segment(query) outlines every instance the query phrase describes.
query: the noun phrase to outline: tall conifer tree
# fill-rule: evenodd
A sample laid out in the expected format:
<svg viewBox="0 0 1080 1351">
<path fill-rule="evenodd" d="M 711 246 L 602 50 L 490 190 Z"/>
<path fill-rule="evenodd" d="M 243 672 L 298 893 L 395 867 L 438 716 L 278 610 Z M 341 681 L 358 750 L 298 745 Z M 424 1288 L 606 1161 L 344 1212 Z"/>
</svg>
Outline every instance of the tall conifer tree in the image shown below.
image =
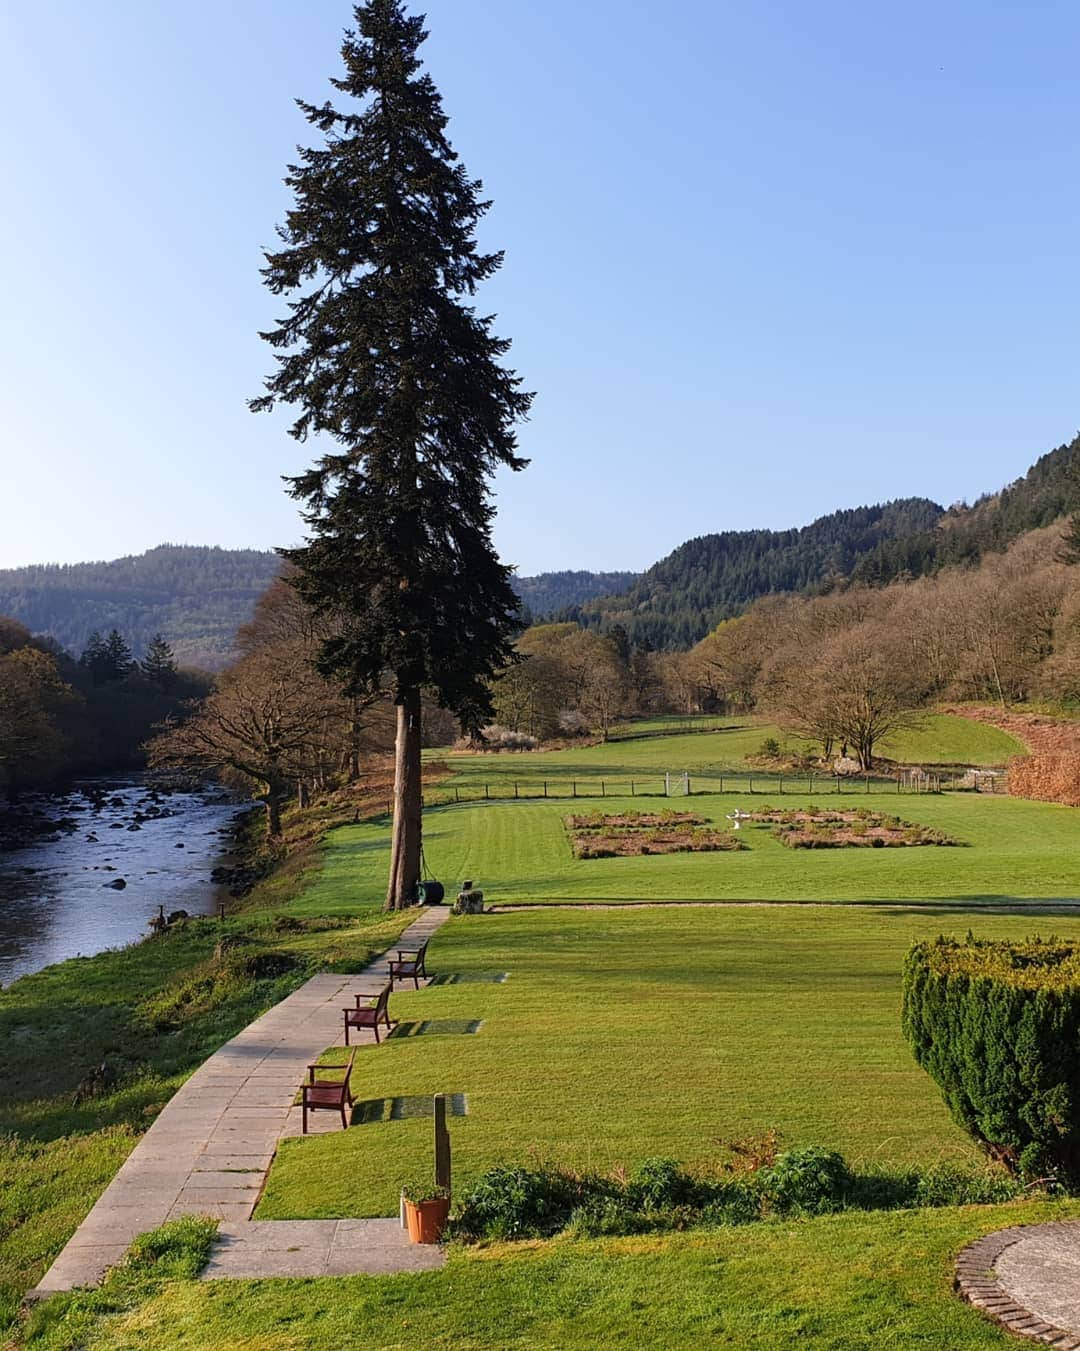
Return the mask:
<svg viewBox="0 0 1080 1351">
<path fill-rule="evenodd" d="M 497 271 L 503 256 L 479 251 L 474 230 L 489 206 L 451 148 L 439 93 L 416 55 L 426 36 L 421 17 L 406 15 L 399 0 L 371 0 L 355 7 L 355 26 L 342 43 L 344 73 L 331 83 L 346 99 L 342 107 L 298 103 L 324 143 L 301 151 L 286 179 L 296 201 L 279 232 L 282 249 L 266 254 L 265 283 L 274 294 L 289 296 L 288 315 L 264 336 L 276 352 L 277 368 L 252 406 L 258 412 L 286 402 L 300 410 L 290 431 L 300 442 L 317 433 L 331 442 L 309 471 L 289 480 L 292 495 L 304 505 L 308 543 L 283 553 L 298 569 L 294 584 L 318 612 L 335 618 L 335 635 L 321 648 L 320 667 L 356 696 L 388 684 L 398 709 L 393 836 L 387 906 L 410 905 L 420 873 L 420 689 L 426 687 L 471 730 L 491 715 L 487 679 L 510 659 L 518 601 L 491 542 L 490 476 L 500 465 L 520 470 L 514 424 L 527 414 L 532 398 L 500 360 L 510 347 L 469 304 L 478 284 Z"/>
</svg>

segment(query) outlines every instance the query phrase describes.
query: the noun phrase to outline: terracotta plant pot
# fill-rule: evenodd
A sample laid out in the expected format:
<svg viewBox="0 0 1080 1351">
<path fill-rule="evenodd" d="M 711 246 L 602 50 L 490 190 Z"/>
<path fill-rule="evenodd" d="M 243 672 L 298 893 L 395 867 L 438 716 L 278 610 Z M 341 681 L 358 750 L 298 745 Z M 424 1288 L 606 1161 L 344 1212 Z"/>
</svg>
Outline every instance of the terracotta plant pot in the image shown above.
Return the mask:
<svg viewBox="0 0 1080 1351">
<path fill-rule="evenodd" d="M 404 1203 L 410 1242 L 422 1244 L 437 1244 L 448 1221 L 450 1206 L 450 1198 L 445 1197 L 417 1203 L 405 1199 Z"/>
</svg>

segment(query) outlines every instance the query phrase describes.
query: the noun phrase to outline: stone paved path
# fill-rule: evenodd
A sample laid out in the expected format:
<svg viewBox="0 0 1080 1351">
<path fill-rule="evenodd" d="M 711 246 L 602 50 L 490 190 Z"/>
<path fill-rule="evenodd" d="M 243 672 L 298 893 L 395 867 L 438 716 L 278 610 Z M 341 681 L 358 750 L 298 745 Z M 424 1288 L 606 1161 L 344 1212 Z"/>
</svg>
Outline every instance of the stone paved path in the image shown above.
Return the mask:
<svg viewBox="0 0 1080 1351">
<path fill-rule="evenodd" d="M 957 1262 L 958 1286 L 963 1296 L 1011 1332 L 1063 1351 L 1080 1351 L 1080 1220 L 1008 1228 L 986 1236 L 964 1250 Z"/>
<path fill-rule="evenodd" d="M 409 1244 L 397 1220 L 254 1222 L 250 1219 L 280 1138 L 300 1133 L 300 1109 L 292 1104 L 307 1068 L 328 1046 L 342 1043 L 342 1009 L 352 1005 L 354 994 L 375 996 L 387 981 L 387 953 L 357 975 L 319 974 L 243 1030 L 202 1065 L 166 1105 L 34 1291 L 36 1297 L 98 1283 L 108 1268 L 120 1261 L 135 1236 L 185 1214 L 207 1215 L 221 1221 L 218 1244 L 204 1277 L 301 1276 L 413 1270 L 442 1265 L 442 1249 Z M 394 946 L 418 946 L 449 917 L 449 908 L 426 908 Z M 309 1134 L 342 1129 L 335 1112 L 316 1112 L 309 1119 Z"/>
</svg>

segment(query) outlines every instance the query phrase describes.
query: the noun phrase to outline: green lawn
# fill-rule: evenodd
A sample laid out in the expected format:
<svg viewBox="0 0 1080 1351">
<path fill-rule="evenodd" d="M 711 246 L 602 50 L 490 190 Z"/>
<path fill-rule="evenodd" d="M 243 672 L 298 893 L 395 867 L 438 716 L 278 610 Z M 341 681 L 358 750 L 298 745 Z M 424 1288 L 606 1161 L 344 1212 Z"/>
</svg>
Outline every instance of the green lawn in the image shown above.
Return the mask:
<svg viewBox="0 0 1080 1351">
<path fill-rule="evenodd" d="M 1070 1218 L 1079 1213 L 1076 1203 L 1030 1204 L 836 1216 L 707 1233 L 587 1242 L 561 1241 L 452 1253 L 444 1271 L 419 1275 L 263 1282 L 173 1280 L 131 1312 L 87 1316 L 85 1298 L 68 1309 L 66 1321 L 46 1322 L 31 1344 L 39 1351 L 65 1351 L 74 1344 L 95 1351 L 202 1351 L 336 1351 L 340 1348 L 548 1348 L 577 1351 L 617 1345 L 632 1348 L 738 1347 L 746 1351 L 774 1351 L 796 1345 L 823 1351 L 909 1351 L 913 1347 L 969 1351 L 1018 1345 L 952 1292 L 953 1261 L 958 1250 L 984 1233 L 1015 1223 Z"/>
<path fill-rule="evenodd" d="M 405 1026 L 381 1046 L 359 1051 L 352 1088 L 366 1120 L 349 1131 L 282 1143 L 258 1215 L 266 1219 L 394 1214 L 400 1184 L 424 1168 L 430 1157 L 431 1121 L 408 1114 L 436 1092 L 465 1095 L 469 1114 L 451 1119 L 458 1186 L 498 1163 L 526 1161 L 531 1153 L 576 1166 L 604 1169 L 661 1154 L 706 1167 L 725 1153 L 719 1142 L 777 1128 L 788 1144 L 838 1147 L 855 1165 L 901 1165 L 949 1158 L 975 1160 L 975 1149 L 950 1118 L 932 1081 L 914 1063 L 899 1027 L 900 968 L 911 939 L 944 931 L 1021 936 L 1038 930 L 1080 938 L 1080 918 L 929 912 L 907 908 L 739 907 L 727 908 L 539 911 L 451 920 L 432 941 L 429 969 L 453 980 L 393 996 L 391 1009 Z M 474 979 L 506 972 L 503 984 Z"/>
<path fill-rule="evenodd" d="M 460 881 L 472 877 L 495 904 L 588 900 L 920 900 L 993 901 L 1010 898 L 1069 898 L 1077 895 L 1076 859 L 1080 845 L 1080 816 L 1073 808 L 980 794 L 904 795 L 853 791 L 838 798 L 826 786 L 813 797 L 821 807 L 841 802 L 900 814 L 905 820 L 940 828 L 966 846 L 958 848 L 791 850 L 772 838 L 766 827 L 742 827 L 747 851 L 580 860 L 573 858 L 563 822 L 570 810 L 687 807 L 726 826 L 726 814 L 782 801 L 772 792 L 702 795 L 663 802 L 654 798 L 484 802 L 429 808 L 425 818 L 425 842 L 430 873 L 453 890 Z M 352 886 L 337 891 L 346 912 L 360 897 L 370 902 L 383 893 L 389 834 L 386 824 L 369 824 L 337 830 L 329 868 L 348 875 Z M 807 804 L 807 794 L 785 794 L 783 803 L 794 807 Z M 340 903 L 326 896 L 302 901 L 304 908 Z"/>
</svg>

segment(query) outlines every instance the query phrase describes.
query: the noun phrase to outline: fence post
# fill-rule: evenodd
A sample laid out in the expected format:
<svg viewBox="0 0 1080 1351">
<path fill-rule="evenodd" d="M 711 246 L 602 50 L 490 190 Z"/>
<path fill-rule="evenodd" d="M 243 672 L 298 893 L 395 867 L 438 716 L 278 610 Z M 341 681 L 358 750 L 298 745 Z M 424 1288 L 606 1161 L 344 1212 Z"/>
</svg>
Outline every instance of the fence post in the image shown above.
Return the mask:
<svg viewBox="0 0 1080 1351">
<path fill-rule="evenodd" d="M 434 1111 L 434 1169 L 436 1185 L 451 1190 L 451 1151 L 450 1138 L 446 1123 L 446 1099 L 444 1094 L 436 1094 L 433 1101 Z"/>
<path fill-rule="evenodd" d="M 572 797 L 575 798 L 577 797 L 576 788 L 576 781 L 572 781 Z"/>
<path fill-rule="evenodd" d="M 813 793 L 814 775 L 812 770 L 809 776 L 809 787 L 808 791 L 811 796 Z"/>
<path fill-rule="evenodd" d="M 519 799 L 519 785 L 517 781 L 515 781 L 515 799 Z"/>
<path fill-rule="evenodd" d="M 636 795 L 635 790 L 635 783 L 632 779 L 630 785 L 631 793 L 631 797 L 634 797 Z"/>
<path fill-rule="evenodd" d="M 485 798 L 486 800 L 490 798 L 489 784 L 485 783 Z"/>
<path fill-rule="evenodd" d="M 901 791 L 901 785 L 902 775 L 898 773 L 897 780 L 897 794 L 899 795 Z"/>
<path fill-rule="evenodd" d="M 724 792 L 724 777 L 722 773 L 720 776 L 720 789 L 719 789 L 721 796 Z"/>
<path fill-rule="evenodd" d="M 460 803 L 460 797 L 459 788 L 455 786 L 454 793 L 455 791 L 455 803 Z"/>
<path fill-rule="evenodd" d="M 543 794 L 544 798 L 548 798 L 548 785 L 547 781 L 544 781 L 543 789 L 544 788 Z"/>
<path fill-rule="evenodd" d="M 778 777 L 778 790 L 780 795 L 783 795 L 783 778 L 781 773 Z"/>
<path fill-rule="evenodd" d="M 606 786 L 605 781 L 601 780 L 601 794 L 602 798 L 606 797 Z"/>
<path fill-rule="evenodd" d="M 691 779 L 688 774 L 686 779 L 687 795 L 688 797 L 692 795 L 692 783 Z"/>
<path fill-rule="evenodd" d="M 839 794 L 841 793 L 841 777 L 838 773 L 836 776 L 836 793 Z"/>
<path fill-rule="evenodd" d="M 866 776 L 866 793 L 869 794 L 870 792 L 870 777 L 868 773 Z"/>
<path fill-rule="evenodd" d="M 752 795 L 754 790 L 753 789 L 753 783 L 752 776 L 748 776 L 748 793 Z"/>
</svg>

